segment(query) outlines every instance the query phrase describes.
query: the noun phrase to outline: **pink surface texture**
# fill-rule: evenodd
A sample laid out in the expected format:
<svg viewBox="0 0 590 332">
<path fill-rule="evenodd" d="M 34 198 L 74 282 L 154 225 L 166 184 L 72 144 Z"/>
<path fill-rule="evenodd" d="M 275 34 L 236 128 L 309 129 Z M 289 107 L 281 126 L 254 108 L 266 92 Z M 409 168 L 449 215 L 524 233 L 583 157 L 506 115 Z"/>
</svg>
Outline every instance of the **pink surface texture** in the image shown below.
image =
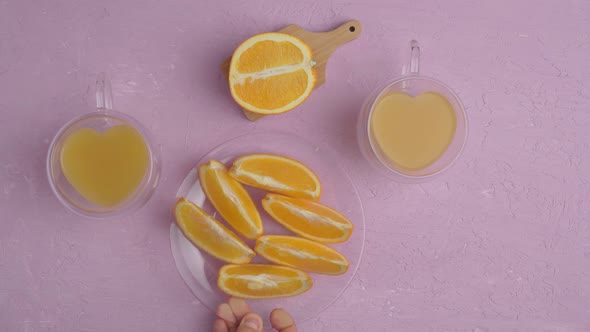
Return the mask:
<svg viewBox="0 0 590 332">
<path fill-rule="evenodd" d="M 355 279 L 339 301 L 316 317 L 300 324 L 300 331 L 590 331 L 590 2 L 581 0 L 549 1 L 388 0 L 372 1 L 86 1 L 0 1 L 0 263 L 0 331 L 212 331 L 213 315 L 192 295 L 180 277 L 171 256 L 168 232 L 176 190 L 189 168 L 212 147 L 241 134 L 274 130 L 294 133 L 332 148 L 353 177 L 365 209 L 367 230 L 365 255 Z M 67 211 L 51 193 L 45 174 L 45 156 L 53 135 L 70 118 L 93 109 L 95 76 L 104 70 L 112 79 L 116 109 L 134 116 L 150 129 L 163 155 L 163 172 L 160 186 L 148 205 L 132 216 L 100 221 L 83 219 Z M 422 52 L 421 72 L 450 84 L 463 101 L 470 120 L 470 134 L 463 156 L 449 172 L 424 184 L 398 184 L 376 174 L 361 156 L 356 141 L 355 122 L 364 99 L 380 84 L 400 75 L 410 39 L 418 39 Z M 232 100 L 218 64 L 246 37 L 295 23 L 309 30 L 324 31 L 354 17 L 363 24 L 362 37 L 335 52 L 327 67 L 327 81 L 302 106 L 286 115 L 248 122 Z"/>
</svg>

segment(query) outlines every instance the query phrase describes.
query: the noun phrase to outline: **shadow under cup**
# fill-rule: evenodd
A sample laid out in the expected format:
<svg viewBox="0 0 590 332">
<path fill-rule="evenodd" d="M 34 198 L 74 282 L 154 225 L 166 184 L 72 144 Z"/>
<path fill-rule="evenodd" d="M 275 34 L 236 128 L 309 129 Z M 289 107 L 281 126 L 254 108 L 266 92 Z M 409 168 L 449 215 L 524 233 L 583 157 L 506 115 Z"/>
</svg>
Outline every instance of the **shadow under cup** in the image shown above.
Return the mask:
<svg viewBox="0 0 590 332">
<path fill-rule="evenodd" d="M 361 111 L 358 123 L 357 134 L 360 147 L 366 159 L 385 175 L 401 182 L 422 182 L 427 180 L 449 168 L 456 160 L 462 152 L 466 139 L 468 130 L 466 113 L 459 99 L 453 91 L 443 83 L 435 79 L 414 74 L 405 76 L 387 84 L 384 88 L 376 91 L 367 101 Z M 401 167 L 390 160 L 380 148 L 371 129 L 371 118 L 377 104 L 384 96 L 394 91 L 403 92 L 413 97 L 426 92 L 434 92 L 446 98 L 452 106 L 456 116 L 456 126 L 453 138 L 445 152 L 433 163 L 423 169 L 415 170 L 409 170 Z"/>
</svg>

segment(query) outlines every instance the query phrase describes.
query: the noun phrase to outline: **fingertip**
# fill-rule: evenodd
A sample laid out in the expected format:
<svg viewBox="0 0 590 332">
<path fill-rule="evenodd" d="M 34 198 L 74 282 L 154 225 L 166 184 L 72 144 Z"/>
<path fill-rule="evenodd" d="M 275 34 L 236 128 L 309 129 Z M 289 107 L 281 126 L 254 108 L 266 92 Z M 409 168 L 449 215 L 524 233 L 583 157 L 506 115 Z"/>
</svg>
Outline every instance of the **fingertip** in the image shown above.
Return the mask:
<svg viewBox="0 0 590 332">
<path fill-rule="evenodd" d="M 242 320 L 237 330 L 237 332 L 258 332 L 263 331 L 263 324 L 262 319 L 258 314 L 250 312 L 245 315 Z"/>
<path fill-rule="evenodd" d="M 272 311 L 270 315 L 271 326 L 279 331 L 294 332 L 296 331 L 295 323 L 293 319 L 288 312 L 281 308 L 277 308 Z"/>
<path fill-rule="evenodd" d="M 223 303 L 218 306 L 216 313 L 218 317 L 226 321 L 231 322 L 235 324 L 236 322 L 236 318 L 233 313 L 231 308 L 228 303 Z"/>
<path fill-rule="evenodd" d="M 242 299 L 231 297 L 228 301 L 228 303 L 234 315 L 236 316 L 237 320 L 241 320 L 247 313 L 251 311 L 247 303 Z"/>
</svg>

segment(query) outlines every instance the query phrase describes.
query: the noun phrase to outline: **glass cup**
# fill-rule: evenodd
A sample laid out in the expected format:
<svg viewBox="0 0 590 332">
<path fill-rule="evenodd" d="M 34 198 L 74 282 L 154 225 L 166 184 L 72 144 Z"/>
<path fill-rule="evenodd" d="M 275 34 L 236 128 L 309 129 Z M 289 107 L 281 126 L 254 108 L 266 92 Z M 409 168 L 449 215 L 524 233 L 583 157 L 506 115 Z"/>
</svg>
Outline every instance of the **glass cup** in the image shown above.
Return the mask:
<svg viewBox="0 0 590 332">
<path fill-rule="evenodd" d="M 449 168 L 458 158 L 462 151 L 466 141 L 468 130 L 468 120 L 463 106 L 457 95 L 446 85 L 438 80 L 420 75 L 419 70 L 420 49 L 417 41 L 413 40 L 410 44 L 410 63 L 406 68 L 410 69 L 400 77 L 389 82 L 384 86 L 373 92 L 362 107 L 357 124 L 357 139 L 364 157 L 382 174 L 399 182 L 412 183 L 420 183 L 431 179 Z M 371 130 L 371 118 L 378 102 L 386 95 L 395 91 L 401 91 L 413 97 L 426 92 L 435 92 L 445 97 L 451 104 L 456 116 L 456 129 L 451 142 L 445 152 L 433 163 L 423 169 L 415 170 L 404 169 L 390 160 L 380 148 Z"/>
<path fill-rule="evenodd" d="M 144 205 L 150 198 L 158 184 L 161 166 L 159 154 L 147 129 L 132 117 L 113 110 L 113 102 L 111 86 L 105 74 L 101 73 L 97 78 L 96 87 L 96 111 L 81 115 L 66 123 L 58 132 L 50 145 L 47 160 L 47 173 L 50 185 L 54 193 L 63 205 L 74 212 L 85 217 L 101 218 L 131 213 Z M 61 153 L 65 139 L 71 134 L 81 128 L 90 128 L 102 132 L 116 125 L 128 125 L 134 127 L 142 136 L 149 150 L 149 165 L 141 182 L 134 192 L 124 201 L 115 206 L 103 207 L 90 202 L 80 195 L 64 176 L 61 165 Z"/>
</svg>

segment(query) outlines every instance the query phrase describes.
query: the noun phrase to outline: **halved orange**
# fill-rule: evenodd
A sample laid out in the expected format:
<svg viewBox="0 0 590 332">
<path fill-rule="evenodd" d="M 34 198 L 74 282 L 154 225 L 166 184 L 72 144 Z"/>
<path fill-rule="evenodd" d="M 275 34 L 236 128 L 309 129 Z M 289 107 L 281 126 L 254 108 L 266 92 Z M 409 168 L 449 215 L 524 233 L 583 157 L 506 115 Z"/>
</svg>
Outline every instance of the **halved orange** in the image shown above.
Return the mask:
<svg viewBox="0 0 590 332">
<path fill-rule="evenodd" d="M 333 275 L 339 275 L 344 273 L 348 270 L 349 262 L 341 253 L 330 247 L 311 240 L 293 236 L 273 235 L 265 235 L 258 238 L 255 246 L 255 250 L 259 255 L 274 263 L 300 269 L 304 271 Z"/>
<path fill-rule="evenodd" d="M 328 207 L 313 201 L 289 197 L 276 194 L 267 194 L 262 201 L 262 206 L 269 215 L 283 226 L 295 233 L 309 239 L 320 242 L 337 243 L 345 241 L 351 236 L 353 229 L 353 224 L 342 214 Z"/>
<path fill-rule="evenodd" d="M 321 192 L 321 185 L 319 180 L 315 173 L 308 167 L 299 161 L 283 156 L 271 154 L 251 154 L 239 158 L 235 160 L 230 170 L 230 176 L 247 185 L 263 189 L 272 192 L 283 194 L 288 196 L 311 199 L 312 200 L 319 200 Z"/>
<path fill-rule="evenodd" d="M 198 206 L 185 198 L 180 198 L 175 206 L 175 215 L 177 224 L 185 236 L 194 244 L 199 248 L 213 256 L 228 263 L 243 264 L 250 262 L 256 254 L 233 232 L 209 215 Z"/>
<path fill-rule="evenodd" d="M 317 77 L 313 68 L 312 53 L 310 47 L 300 39 L 288 34 L 272 32 L 256 35 L 243 42 L 235 51 L 230 62 L 229 77 L 229 84 L 232 97 L 243 108 L 249 111 L 260 114 L 279 114 L 290 110 L 303 102 L 311 94 Z"/>
<path fill-rule="evenodd" d="M 247 264 L 245 265 L 225 265 L 219 270 L 218 287 L 224 292 L 229 295 L 241 298 L 258 299 L 263 299 L 294 296 L 305 292 L 311 288 L 313 284 L 312 280 L 309 275 L 302 271 L 289 267 L 273 265 L 257 264 Z"/>
<path fill-rule="evenodd" d="M 261 235 L 263 231 L 262 223 L 257 209 L 249 194 L 238 181 L 229 176 L 227 169 L 224 164 L 212 159 L 209 163 L 203 164 L 199 167 L 199 177 L 201 186 L 206 196 L 223 218 L 239 233 L 249 239 L 254 239 Z"/>
</svg>

